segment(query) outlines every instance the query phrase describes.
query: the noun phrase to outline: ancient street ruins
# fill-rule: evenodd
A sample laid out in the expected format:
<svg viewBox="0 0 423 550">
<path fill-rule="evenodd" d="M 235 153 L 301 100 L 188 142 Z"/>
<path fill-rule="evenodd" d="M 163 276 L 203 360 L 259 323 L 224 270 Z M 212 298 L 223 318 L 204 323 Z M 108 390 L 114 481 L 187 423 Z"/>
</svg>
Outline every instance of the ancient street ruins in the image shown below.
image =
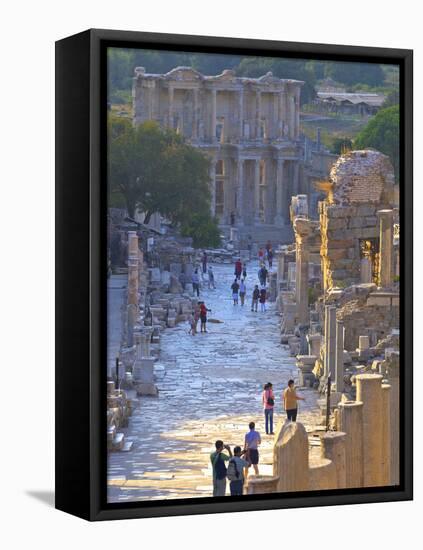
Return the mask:
<svg viewBox="0 0 423 550">
<path fill-rule="evenodd" d="M 213 485 L 210 455 L 218 438 L 231 446 L 243 445 L 249 422 L 254 421 L 262 437 L 259 475 L 249 474 L 243 494 L 306 491 L 399 485 L 400 476 L 399 427 L 400 362 L 399 357 L 399 305 L 400 245 L 399 194 L 391 159 L 375 149 L 348 150 L 336 156 L 320 143 L 300 135 L 300 97 L 303 81 L 276 78 L 270 72 L 258 78 L 239 77 L 230 69 L 212 77 L 182 66 L 162 74 L 149 73 L 142 67 L 136 68 L 133 83 L 133 125 L 152 120 L 177 132 L 210 160 L 211 211 L 219 223 L 221 246 L 214 248 L 194 248 L 192 237 L 185 237 L 158 215 L 145 225 L 141 211 L 132 219 L 120 208 L 109 208 L 109 253 L 112 267 L 108 281 L 108 351 L 107 376 L 108 498 L 110 502 L 212 496 Z M 263 385 L 271 380 L 275 394 L 275 434 L 265 435 L 262 396 Z M 301 397 L 297 422 L 286 420 L 281 395 L 291 377 Z M 264 262 L 268 271 L 264 284 L 267 295 L 266 311 L 252 311 L 252 293 Z M 233 302 L 234 267 L 238 259 L 246 269 L 246 305 Z M 200 300 L 208 307 L 207 333 L 190 333 L 191 321 Z M 273 262 L 260 255 L 271 243 Z"/>
</svg>

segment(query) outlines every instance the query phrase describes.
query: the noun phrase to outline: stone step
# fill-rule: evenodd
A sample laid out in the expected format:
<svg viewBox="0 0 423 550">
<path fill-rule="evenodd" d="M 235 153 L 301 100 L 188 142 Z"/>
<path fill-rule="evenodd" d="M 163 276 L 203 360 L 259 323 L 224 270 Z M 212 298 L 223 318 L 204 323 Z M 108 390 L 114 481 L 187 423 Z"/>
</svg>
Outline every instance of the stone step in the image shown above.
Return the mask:
<svg viewBox="0 0 423 550">
<path fill-rule="evenodd" d="M 112 449 L 115 450 L 122 450 L 123 447 L 125 442 L 124 439 L 124 434 L 119 432 L 115 436 L 112 443 Z"/>
<path fill-rule="evenodd" d="M 123 452 L 128 452 L 132 450 L 133 445 L 133 441 L 125 441 L 121 450 Z"/>
</svg>

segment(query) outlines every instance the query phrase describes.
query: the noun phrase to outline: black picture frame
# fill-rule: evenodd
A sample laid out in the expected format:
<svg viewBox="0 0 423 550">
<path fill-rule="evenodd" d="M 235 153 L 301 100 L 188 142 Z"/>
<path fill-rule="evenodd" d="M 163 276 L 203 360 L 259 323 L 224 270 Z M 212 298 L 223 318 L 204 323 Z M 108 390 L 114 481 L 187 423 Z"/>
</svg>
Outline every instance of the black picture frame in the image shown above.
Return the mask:
<svg viewBox="0 0 423 550">
<path fill-rule="evenodd" d="M 413 468 L 412 451 L 413 413 L 412 334 L 412 257 L 413 55 L 412 50 L 270 41 L 91 29 L 56 42 L 56 434 L 56 508 L 88 520 L 101 520 L 289 508 L 408 500 L 412 499 Z M 401 321 L 400 342 L 401 350 L 400 441 L 401 484 L 396 487 L 332 490 L 317 492 L 245 496 L 240 499 L 211 498 L 108 504 L 106 500 L 106 459 L 105 398 L 106 324 L 106 212 L 105 180 L 106 176 L 106 48 L 111 46 L 284 57 L 396 64 L 400 66 L 400 120 L 401 174 L 400 205 L 402 242 L 400 279 L 401 283 Z"/>
</svg>

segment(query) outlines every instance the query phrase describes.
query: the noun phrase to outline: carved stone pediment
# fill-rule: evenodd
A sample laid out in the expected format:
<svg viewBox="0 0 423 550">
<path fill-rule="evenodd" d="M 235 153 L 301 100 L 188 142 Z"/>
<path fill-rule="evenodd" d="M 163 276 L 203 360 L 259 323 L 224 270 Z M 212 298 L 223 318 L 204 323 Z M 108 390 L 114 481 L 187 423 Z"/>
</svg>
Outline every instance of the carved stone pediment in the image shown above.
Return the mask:
<svg viewBox="0 0 423 550">
<path fill-rule="evenodd" d="M 184 67 L 180 66 L 182 67 L 177 67 L 165 74 L 165 78 L 174 80 L 195 81 L 199 81 L 204 79 L 203 75 L 194 69 L 190 67 Z"/>
</svg>

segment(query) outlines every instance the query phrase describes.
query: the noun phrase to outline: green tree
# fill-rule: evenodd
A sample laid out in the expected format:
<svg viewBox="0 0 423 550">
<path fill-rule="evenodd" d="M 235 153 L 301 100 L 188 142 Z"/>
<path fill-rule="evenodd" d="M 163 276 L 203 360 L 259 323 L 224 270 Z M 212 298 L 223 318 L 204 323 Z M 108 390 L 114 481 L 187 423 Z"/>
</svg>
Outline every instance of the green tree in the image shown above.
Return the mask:
<svg viewBox="0 0 423 550">
<path fill-rule="evenodd" d="M 348 62 L 328 62 L 325 68 L 325 76 L 330 77 L 336 81 L 350 86 L 358 84 L 366 84 L 370 86 L 381 86 L 384 84 L 385 74 L 380 64 Z"/>
<path fill-rule="evenodd" d="M 186 237 L 193 237 L 193 246 L 197 248 L 212 247 L 217 248 L 220 244 L 220 233 L 217 220 L 208 215 L 193 214 L 193 215 L 187 218 L 181 225 L 181 234 Z"/>
<path fill-rule="evenodd" d="M 399 145 L 399 105 L 394 106 L 382 109 L 375 115 L 357 136 L 354 141 L 354 149 L 360 149 L 370 147 L 376 149 L 389 156 L 395 171 L 395 176 L 398 182 L 400 164 Z"/>
<path fill-rule="evenodd" d="M 174 131 L 161 129 L 156 122 L 148 121 L 135 127 L 128 120 L 110 115 L 108 128 L 109 142 L 108 162 L 109 176 L 109 204 L 117 204 L 116 195 L 124 199 L 128 213 L 132 218 L 137 209 L 145 213 L 145 223 L 148 223 L 152 215 L 157 212 L 168 219 L 175 225 L 183 226 L 186 232 L 193 226 L 202 231 L 201 242 L 206 241 L 205 235 L 211 238 L 217 229 L 215 221 L 210 218 L 209 161 L 201 152 L 188 144 Z M 195 218 L 195 214 L 202 220 L 202 225 Z"/>
</svg>

